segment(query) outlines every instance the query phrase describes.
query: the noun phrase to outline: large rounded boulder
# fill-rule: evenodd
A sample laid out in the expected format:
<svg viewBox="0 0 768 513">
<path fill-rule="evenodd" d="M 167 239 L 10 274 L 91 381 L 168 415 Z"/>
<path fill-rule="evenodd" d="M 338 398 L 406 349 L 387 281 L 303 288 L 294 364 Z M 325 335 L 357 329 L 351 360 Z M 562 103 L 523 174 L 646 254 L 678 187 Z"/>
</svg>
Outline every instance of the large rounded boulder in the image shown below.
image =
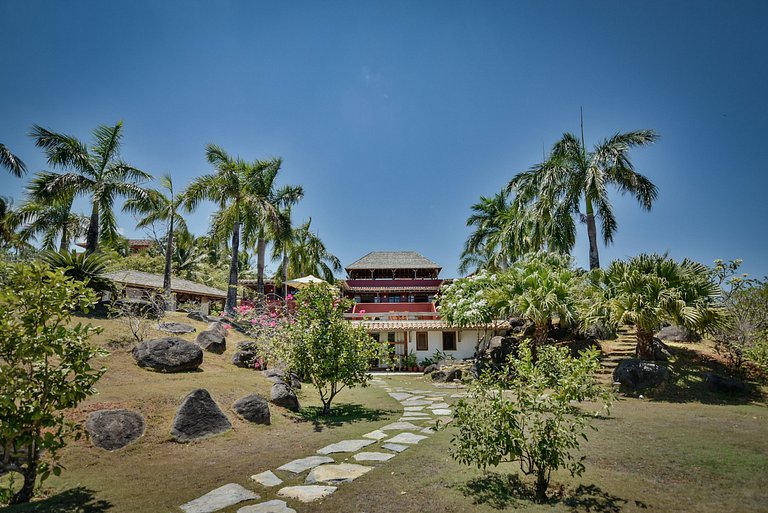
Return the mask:
<svg viewBox="0 0 768 513">
<path fill-rule="evenodd" d="M 113 410 L 101 410 L 90 413 L 85 423 L 85 427 L 93 444 L 97 447 L 112 451 L 126 446 L 136 441 L 145 432 L 145 419 L 137 412 L 125 409 L 115 409 Z"/>
<path fill-rule="evenodd" d="M 212 353 L 221 354 L 225 352 L 226 348 L 226 340 L 225 335 L 223 335 L 217 330 L 207 330 L 198 334 L 195 343 L 203 349 Z"/>
<path fill-rule="evenodd" d="M 666 367 L 649 361 L 638 359 L 627 359 L 620 362 L 613 372 L 613 381 L 619 383 L 623 386 L 636 390 L 656 387 L 667 381 L 669 377 L 669 372 Z"/>
<path fill-rule="evenodd" d="M 271 392 L 271 402 L 276 405 L 287 408 L 294 411 L 298 411 L 300 407 L 297 396 L 291 387 L 286 382 L 277 382 L 272 385 Z"/>
<path fill-rule="evenodd" d="M 700 338 L 697 334 L 692 332 L 681 326 L 664 326 L 655 336 L 663 340 L 678 342 L 695 342 L 700 340 Z"/>
<path fill-rule="evenodd" d="M 267 400 L 256 394 L 251 394 L 240 399 L 235 402 L 232 407 L 234 411 L 244 419 L 257 424 L 270 424 L 270 413 Z"/>
<path fill-rule="evenodd" d="M 206 389 L 198 389 L 185 396 L 173 420 L 171 434 L 176 441 L 184 442 L 217 434 L 231 429 L 231 423 L 212 398 Z"/>
<path fill-rule="evenodd" d="M 132 354 L 137 364 L 141 367 L 160 372 L 180 372 L 194 370 L 200 366 L 203 360 L 203 352 L 199 346 L 176 337 L 167 337 L 143 342 L 133 348 Z"/>
</svg>

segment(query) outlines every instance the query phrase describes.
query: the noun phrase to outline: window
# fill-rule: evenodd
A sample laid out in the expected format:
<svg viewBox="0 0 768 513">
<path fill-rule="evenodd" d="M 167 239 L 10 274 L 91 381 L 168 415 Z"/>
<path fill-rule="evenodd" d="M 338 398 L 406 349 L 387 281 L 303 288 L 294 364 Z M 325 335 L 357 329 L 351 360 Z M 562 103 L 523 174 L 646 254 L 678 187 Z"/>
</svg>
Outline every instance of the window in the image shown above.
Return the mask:
<svg viewBox="0 0 768 513">
<path fill-rule="evenodd" d="M 424 332 L 416 332 L 416 351 L 428 351 L 428 333 Z"/>
<path fill-rule="evenodd" d="M 387 334 L 387 341 L 390 342 L 395 342 L 395 333 L 391 332 L 390 332 L 388 333 Z"/>
<path fill-rule="evenodd" d="M 457 347 L 456 346 L 456 332 L 442 332 L 443 346 L 443 351 L 455 351 Z"/>
<path fill-rule="evenodd" d="M 381 341 L 380 340 L 380 333 L 376 332 L 370 334 L 373 339 L 377 342 Z"/>
<path fill-rule="evenodd" d="M 389 303 L 400 303 L 400 299 L 401 299 L 399 295 L 392 295 L 390 296 L 389 297 Z"/>
</svg>

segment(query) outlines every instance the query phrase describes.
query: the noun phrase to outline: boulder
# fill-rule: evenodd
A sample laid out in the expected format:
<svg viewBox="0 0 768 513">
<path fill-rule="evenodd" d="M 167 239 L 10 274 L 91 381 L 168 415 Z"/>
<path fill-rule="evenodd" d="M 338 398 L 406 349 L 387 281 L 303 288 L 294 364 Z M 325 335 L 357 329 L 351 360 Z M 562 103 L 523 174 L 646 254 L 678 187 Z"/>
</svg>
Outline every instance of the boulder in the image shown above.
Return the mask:
<svg viewBox="0 0 768 513">
<path fill-rule="evenodd" d="M 736 395 L 744 395 L 747 391 L 747 384 L 740 380 L 719 375 L 715 373 L 704 373 L 704 382 L 707 389 L 712 392 Z"/>
<path fill-rule="evenodd" d="M 668 361 L 674 354 L 672 350 L 665 344 L 659 338 L 653 337 L 652 342 L 652 359 L 656 361 Z"/>
<path fill-rule="evenodd" d="M 680 342 L 690 342 L 699 341 L 700 337 L 696 334 L 687 330 L 687 329 L 681 326 L 665 326 L 656 335 L 659 339 Z"/>
<path fill-rule="evenodd" d="M 207 316 L 198 311 L 192 311 L 194 312 L 189 312 L 187 315 L 188 318 L 201 322 L 207 322 Z"/>
<path fill-rule="evenodd" d="M 141 367 L 161 372 L 180 372 L 198 369 L 203 360 L 203 352 L 199 346 L 176 337 L 168 337 L 142 342 L 133 348 L 132 354 L 137 363 Z"/>
<path fill-rule="evenodd" d="M 226 349 L 226 338 L 217 331 L 207 330 L 198 334 L 195 343 L 204 350 L 218 354 L 224 353 Z"/>
<path fill-rule="evenodd" d="M 231 429 L 231 423 L 205 389 L 197 389 L 186 396 L 182 402 L 173 420 L 171 434 L 177 441 L 184 442 L 220 433 Z"/>
<path fill-rule="evenodd" d="M 257 424 L 270 424 L 270 413 L 267 400 L 256 394 L 251 394 L 236 401 L 232 406 L 234 411 L 244 419 Z"/>
<path fill-rule="evenodd" d="M 519 346 L 519 340 L 515 337 L 493 337 L 490 342 L 487 353 L 493 363 L 498 364 L 502 364 L 506 363 L 507 359 L 510 354 L 517 354 L 517 350 Z"/>
<path fill-rule="evenodd" d="M 525 338 L 529 338 L 533 336 L 535 331 L 535 324 L 527 320 L 524 324 L 516 326 L 512 328 L 512 332 L 517 338 L 521 339 Z"/>
<path fill-rule="evenodd" d="M 600 323 L 595 323 L 587 328 L 586 333 L 587 337 L 602 340 L 611 340 L 616 338 L 616 333 L 610 328 L 604 324 Z"/>
<path fill-rule="evenodd" d="M 290 386 L 284 382 L 281 382 L 272 384 L 271 393 L 271 402 L 279 406 L 295 411 L 299 410 L 299 403 L 296 394 Z"/>
<path fill-rule="evenodd" d="M 195 332 L 196 328 L 188 324 L 176 322 L 167 322 L 163 323 L 160 323 L 158 328 L 159 330 L 175 334 L 182 334 Z"/>
<path fill-rule="evenodd" d="M 634 390 L 639 390 L 645 388 L 658 386 L 665 382 L 669 377 L 669 373 L 666 367 L 652 362 L 638 359 L 627 359 L 620 362 L 613 372 L 613 381 L 621 384 Z"/>
<path fill-rule="evenodd" d="M 425 368 L 423 372 L 425 375 L 436 371 L 439 369 L 439 366 L 435 364 L 430 364 Z"/>
<path fill-rule="evenodd" d="M 457 379 L 460 380 L 462 377 L 462 370 L 458 368 L 448 368 L 433 372 L 431 376 L 433 382 L 447 382 L 449 383 Z"/>
<path fill-rule="evenodd" d="M 260 367 L 256 367 L 256 363 L 259 359 L 261 355 L 256 342 L 252 341 L 239 342 L 237 346 L 238 349 L 232 358 L 232 363 L 236 366 L 244 368 L 250 368 L 263 371 L 265 363 L 261 360 Z"/>
<path fill-rule="evenodd" d="M 223 337 L 227 336 L 228 332 L 223 323 L 218 321 L 214 322 L 210 322 L 208 326 L 207 331 L 211 331 L 215 332 L 219 334 Z"/>
<path fill-rule="evenodd" d="M 125 409 L 115 409 L 113 410 L 101 410 L 90 413 L 85 423 L 85 427 L 93 444 L 97 447 L 111 451 L 122 448 L 134 442 L 144 433 L 145 425 L 144 419 L 138 412 Z"/>
</svg>

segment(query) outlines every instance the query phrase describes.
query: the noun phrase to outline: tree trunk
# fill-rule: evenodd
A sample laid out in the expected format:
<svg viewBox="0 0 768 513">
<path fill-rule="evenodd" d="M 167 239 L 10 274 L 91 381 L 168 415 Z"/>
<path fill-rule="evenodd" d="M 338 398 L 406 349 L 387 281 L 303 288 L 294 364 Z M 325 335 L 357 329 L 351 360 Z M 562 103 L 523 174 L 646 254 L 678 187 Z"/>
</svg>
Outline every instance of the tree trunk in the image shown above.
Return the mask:
<svg viewBox="0 0 768 513">
<path fill-rule="evenodd" d="M 647 331 L 637 327 L 637 343 L 636 352 L 637 358 L 645 360 L 654 360 L 653 341 L 653 331 Z"/>
<path fill-rule="evenodd" d="M 26 468 L 22 474 L 24 478 L 24 481 L 22 487 L 17 493 L 13 495 L 10 501 L 10 505 L 26 503 L 30 502 L 34 494 L 34 488 L 37 477 L 37 468 L 39 457 L 39 452 L 34 441 L 33 442 L 29 449 L 29 460 Z"/>
<path fill-rule="evenodd" d="M 547 497 L 546 492 L 548 488 L 549 481 L 546 476 L 546 472 L 540 469 L 537 473 L 537 478 L 535 488 L 535 501 L 541 504 L 547 502 Z"/>
<path fill-rule="evenodd" d="M 593 207 L 590 199 L 586 199 L 586 219 L 589 242 L 589 252 L 590 270 L 600 268 L 597 240 L 596 225 Z"/>
<path fill-rule="evenodd" d="M 90 254 L 96 251 L 98 247 L 99 231 L 99 207 L 95 198 L 94 201 L 87 234 L 86 245 L 86 253 Z"/>
<path fill-rule="evenodd" d="M 171 274 L 172 253 L 173 247 L 174 220 L 172 214 L 169 223 L 169 229 L 167 235 L 165 258 L 165 264 L 163 284 L 165 295 L 166 308 L 167 310 L 171 302 L 172 295 Z"/>
<path fill-rule="evenodd" d="M 287 300 L 288 288 L 287 282 L 288 280 L 288 267 L 287 269 L 288 263 L 287 252 L 285 249 L 283 252 L 283 260 L 282 264 L 283 268 L 283 296 L 284 300 Z"/>
<path fill-rule="evenodd" d="M 538 353 L 538 348 L 546 344 L 548 337 L 548 333 L 549 331 L 547 322 L 536 322 L 535 325 L 534 334 L 533 338 L 531 342 L 531 348 L 532 360 L 534 363 L 537 361 Z"/>
<path fill-rule="evenodd" d="M 62 228 L 61 241 L 60 239 L 59 253 L 63 253 L 68 250 L 68 245 L 69 247 L 68 240 L 69 239 L 68 235 L 66 223 Z"/>
<path fill-rule="evenodd" d="M 265 238 L 260 236 L 257 242 L 257 292 L 260 296 L 264 296 L 264 276 L 265 258 L 266 242 Z"/>
<path fill-rule="evenodd" d="M 239 219 L 234 222 L 232 238 L 232 252 L 228 286 L 226 303 L 225 304 L 225 312 L 230 316 L 234 315 L 237 302 L 238 267 L 239 238 L 240 226 Z"/>
</svg>

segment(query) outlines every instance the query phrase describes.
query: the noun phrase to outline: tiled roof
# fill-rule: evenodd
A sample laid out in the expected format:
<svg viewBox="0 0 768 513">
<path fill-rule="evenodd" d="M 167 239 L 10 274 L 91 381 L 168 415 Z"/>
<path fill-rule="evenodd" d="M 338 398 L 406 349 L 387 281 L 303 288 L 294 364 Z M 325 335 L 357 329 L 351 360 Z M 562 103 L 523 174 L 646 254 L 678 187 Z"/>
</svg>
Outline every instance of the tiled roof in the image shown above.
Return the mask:
<svg viewBox="0 0 768 513">
<path fill-rule="evenodd" d="M 366 270 L 375 269 L 442 269 L 439 265 L 416 252 L 410 251 L 374 251 L 364 256 L 345 268 L 351 270 L 362 269 Z"/>
<path fill-rule="evenodd" d="M 163 289 L 163 276 L 161 275 L 132 270 L 123 270 L 109 273 L 106 273 L 106 277 L 116 282 L 146 288 Z M 171 284 L 173 292 L 194 294 L 223 299 L 226 298 L 226 292 L 215 288 L 176 277 L 172 277 Z"/>
<path fill-rule="evenodd" d="M 446 321 L 440 320 L 383 320 L 361 321 L 352 320 L 351 323 L 356 326 L 361 326 L 370 331 L 406 331 L 410 330 L 425 331 L 467 330 L 468 329 L 482 329 L 486 327 L 482 325 L 457 327 L 449 325 Z M 510 324 L 506 321 L 495 323 L 494 329 L 499 330 L 510 329 Z"/>
</svg>

